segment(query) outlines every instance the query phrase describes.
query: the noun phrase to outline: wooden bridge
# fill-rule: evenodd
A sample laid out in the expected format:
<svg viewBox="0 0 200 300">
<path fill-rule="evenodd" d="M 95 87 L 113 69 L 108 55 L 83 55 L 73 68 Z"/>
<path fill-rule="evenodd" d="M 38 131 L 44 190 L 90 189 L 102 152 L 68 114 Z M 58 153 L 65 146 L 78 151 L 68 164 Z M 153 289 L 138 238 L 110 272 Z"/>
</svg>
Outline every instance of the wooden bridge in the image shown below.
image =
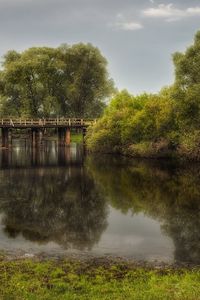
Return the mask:
<svg viewBox="0 0 200 300">
<path fill-rule="evenodd" d="M 70 144 L 71 129 L 75 128 L 81 130 L 84 138 L 85 132 L 86 134 L 87 127 L 95 123 L 97 121 L 94 119 L 87 119 L 69 118 L 65 118 L 45 119 L 47 118 L 35 119 L 11 118 L 9 119 L 0 119 L 0 126 L 2 134 L 1 145 L 3 147 L 8 148 L 12 141 L 12 131 L 15 129 L 29 129 L 31 133 L 32 146 L 36 146 L 40 145 L 43 138 L 44 133 L 45 129 L 50 128 L 57 129 L 58 137 L 58 144 L 62 146 L 66 146 Z"/>
</svg>

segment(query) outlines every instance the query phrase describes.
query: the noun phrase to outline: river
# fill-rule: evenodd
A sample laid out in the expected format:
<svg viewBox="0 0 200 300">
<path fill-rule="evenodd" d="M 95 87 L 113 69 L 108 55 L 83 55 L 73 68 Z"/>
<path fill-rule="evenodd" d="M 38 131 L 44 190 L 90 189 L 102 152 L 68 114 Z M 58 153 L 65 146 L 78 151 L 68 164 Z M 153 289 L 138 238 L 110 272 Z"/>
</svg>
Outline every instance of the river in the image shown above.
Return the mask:
<svg viewBox="0 0 200 300">
<path fill-rule="evenodd" d="M 200 164 L 188 164 L 183 166 L 172 161 L 144 160 L 139 160 L 124 158 L 120 156 L 99 155 L 85 154 L 82 145 L 73 144 L 69 147 L 59 148 L 53 141 L 44 147 L 38 150 L 16 144 L 9 150 L 0 150 L 0 251 L 12 255 L 46 255 L 61 256 L 66 255 L 123 257 L 139 261 L 171 262 L 200 264 Z"/>
</svg>

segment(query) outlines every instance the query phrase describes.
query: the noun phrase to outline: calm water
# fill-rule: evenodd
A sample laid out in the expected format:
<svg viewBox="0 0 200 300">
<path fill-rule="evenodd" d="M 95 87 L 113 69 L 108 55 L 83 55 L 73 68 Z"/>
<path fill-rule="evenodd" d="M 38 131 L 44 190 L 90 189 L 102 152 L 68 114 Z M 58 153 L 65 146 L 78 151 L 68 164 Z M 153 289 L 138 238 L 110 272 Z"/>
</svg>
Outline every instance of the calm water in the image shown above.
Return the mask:
<svg viewBox="0 0 200 300">
<path fill-rule="evenodd" d="M 54 143 L 39 151 L 33 151 L 29 148 L 15 146 L 11 151 L 0 150 L 0 251 L 5 251 L 12 254 L 37 254 L 44 253 L 50 255 L 78 254 L 83 255 L 106 255 L 123 256 L 139 260 L 174 262 L 172 261 L 200 263 L 200 164 L 190 165 L 186 167 L 179 167 L 173 163 L 165 162 L 128 160 L 121 157 L 104 156 L 100 157 L 89 155 L 84 155 L 81 147 L 74 144 L 69 148 L 58 149 Z"/>
</svg>

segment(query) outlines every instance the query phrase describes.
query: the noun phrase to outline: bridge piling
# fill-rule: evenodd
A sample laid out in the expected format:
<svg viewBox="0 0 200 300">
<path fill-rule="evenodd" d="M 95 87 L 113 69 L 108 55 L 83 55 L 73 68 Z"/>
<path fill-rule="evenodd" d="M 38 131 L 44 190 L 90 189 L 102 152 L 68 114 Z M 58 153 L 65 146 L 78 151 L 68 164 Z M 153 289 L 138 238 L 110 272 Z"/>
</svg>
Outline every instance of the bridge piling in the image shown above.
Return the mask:
<svg viewBox="0 0 200 300">
<path fill-rule="evenodd" d="M 32 147 L 35 147 L 36 145 L 36 130 L 32 129 L 31 131 L 31 135 Z"/>
<path fill-rule="evenodd" d="M 69 128 L 66 128 L 65 133 L 65 145 L 68 146 L 70 145 L 71 139 L 71 133 Z"/>
<path fill-rule="evenodd" d="M 70 139 L 71 135 L 70 128 L 58 128 L 58 142 L 59 146 L 69 146 L 70 144 Z"/>
<path fill-rule="evenodd" d="M 87 131 L 87 130 L 84 126 L 82 129 L 83 141 L 84 145 L 85 143 L 85 138 Z"/>
<path fill-rule="evenodd" d="M 58 145 L 60 146 L 64 146 L 63 130 L 63 128 L 58 128 Z"/>
<path fill-rule="evenodd" d="M 8 148 L 9 146 L 9 129 L 7 128 L 2 128 L 2 147 L 4 148 Z"/>
<path fill-rule="evenodd" d="M 42 130 L 39 128 L 32 128 L 31 132 L 32 146 L 32 147 L 36 147 L 40 146 L 42 142 L 43 134 Z"/>
</svg>

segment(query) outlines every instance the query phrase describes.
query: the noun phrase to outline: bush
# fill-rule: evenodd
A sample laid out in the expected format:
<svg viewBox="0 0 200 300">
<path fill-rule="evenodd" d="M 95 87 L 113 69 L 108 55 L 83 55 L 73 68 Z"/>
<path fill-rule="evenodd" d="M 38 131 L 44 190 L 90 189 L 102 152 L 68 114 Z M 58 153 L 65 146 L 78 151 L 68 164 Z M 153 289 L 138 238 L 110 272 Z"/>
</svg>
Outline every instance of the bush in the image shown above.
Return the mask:
<svg viewBox="0 0 200 300">
<path fill-rule="evenodd" d="M 162 139 L 158 141 L 153 143 L 154 142 L 142 142 L 137 144 L 133 144 L 131 145 L 127 148 L 123 149 L 123 154 L 130 156 L 137 157 L 141 157 L 146 158 L 150 157 L 151 158 L 158 158 L 171 156 L 172 152 L 170 149 L 170 146 L 168 141 L 164 139 Z"/>
<path fill-rule="evenodd" d="M 178 148 L 178 152 L 180 156 L 190 158 L 188 159 L 196 160 L 200 160 L 200 130 L 196 130 L 194 131 L 185 133 L 181 138 L 179 147 Z"/>
</svg>

